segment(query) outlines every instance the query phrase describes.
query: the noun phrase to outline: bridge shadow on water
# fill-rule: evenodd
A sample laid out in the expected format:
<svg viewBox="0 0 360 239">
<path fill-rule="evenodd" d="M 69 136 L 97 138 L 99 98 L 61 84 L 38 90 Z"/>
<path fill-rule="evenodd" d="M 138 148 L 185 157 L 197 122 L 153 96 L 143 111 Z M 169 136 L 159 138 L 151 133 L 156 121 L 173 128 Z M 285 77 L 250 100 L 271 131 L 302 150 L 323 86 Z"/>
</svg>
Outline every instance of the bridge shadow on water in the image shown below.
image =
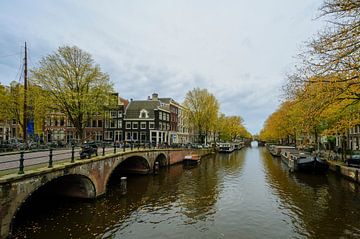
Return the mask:
<svg viewBox="0 0 360 239">
<path fill-rule="evenodd" d="M 95 187 L 90 179 L 82 175 L 67 175 L 59 177 L 45 184 L 39 188 L 28 197 L 18 209 L 11 224 L 12 238 L 69 238 L 69 236 L 75 238 L 94 238 L 94 232 L 103 232 L 109 224 L 116 223 L 123 215 L 127 215 L 138 207 L 143 201 L 143 194 L 148 193 L 148 184 L 154 179 L 148 175 L 145 175 L 153 170 L 150 166 L 147 160 L 141 157 L 135 156 L 127 159 L 119 164 L 112 172 L 106 184 L 107 190 L 106 196 L 94 199 L 96 194 Z M 124 196 L 120 190 L 120 179 L 124 176 L 128 177 L 128 195 Z M 168 163 L 165 155 L 161 154 L 154 160 L 159 163 L 160 168 L 166 167 Z M 110 213 L 98 215 L 99 211 Z M 159 172 L 163 174 L 166 168 Z M 160 176 L 156 180 L 162 180 Z M 43 224 L 47 227 L 45 231 Z M 176 168 L 171 172 L 176 172 Z M 112 209 L 107 207 L 111 205 Z"/>
</svg>

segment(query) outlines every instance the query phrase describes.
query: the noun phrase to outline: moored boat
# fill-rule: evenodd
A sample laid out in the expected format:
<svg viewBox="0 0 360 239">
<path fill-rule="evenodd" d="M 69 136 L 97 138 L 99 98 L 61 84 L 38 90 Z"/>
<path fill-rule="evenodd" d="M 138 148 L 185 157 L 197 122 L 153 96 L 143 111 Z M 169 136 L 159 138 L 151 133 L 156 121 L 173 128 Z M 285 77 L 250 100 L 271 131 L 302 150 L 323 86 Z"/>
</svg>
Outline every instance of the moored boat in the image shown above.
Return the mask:
<svg viewBox="0 0 360 239">
<path fill-rule="evenodd" d="M 272 155 L 276 157 L 280 157 L 282 152 L 285 151 L 291 150 L 295 150 L 295 147 L 291 146 L 287 146 L 275 145 L 270 145 L 268 149 L 269 149 L 269 151 Z"/>
<path fill-rule="evenodd" d="M 311 155 L 303 153 L 299 153 L 299 154 L 292 155 L 292 159 L 293 159 L 296 165 L 296 171 L 318 173 L 325 172 L 328 170 L 329 166 L 328 162 L 316 156 Z"/>
<path fill-rule="evenodd" d="M 200 163 L 201 156 L 197 154 L 189 154 L 191 155 L 186 155 L 184 158 L 184 163 L 189 164 L 196 164 Z"/>
<path fill-rule="evenodd" d="M 234 151 L 235 149 L 234 145 L 230 143 L 220 143 L 219 146 L 219 152 L 222 153 L 230 153 Z"/>
</svg>

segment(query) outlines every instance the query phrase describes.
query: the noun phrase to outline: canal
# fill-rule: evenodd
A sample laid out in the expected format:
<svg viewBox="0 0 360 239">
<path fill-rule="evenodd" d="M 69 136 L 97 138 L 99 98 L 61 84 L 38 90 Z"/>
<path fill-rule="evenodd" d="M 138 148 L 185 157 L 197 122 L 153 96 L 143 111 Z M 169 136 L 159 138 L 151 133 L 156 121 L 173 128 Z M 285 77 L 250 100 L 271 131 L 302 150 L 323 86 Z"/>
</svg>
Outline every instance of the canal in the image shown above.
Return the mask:
<svg viewBox="0 0 360 239">
<path fill-rule="evenodd" d="M 129 176 L 127 195 L 122 196 L 119 189 L 120 182 L 118 173 L 112 177 L 106 196 L 96 200 L 86 201 L 73 200 L 49 196 L 48 192 L 39 192 L 20 210 L 14 223 L 13 234 L 15 238 L 153 238 L 322 238 L 353 238 L 360 237 L 360 199 L 358 186 L 331 173 L 324 175 L 291 174 L 279 159 L 274 158 L 263 148 L 254 146 L 229 154 L 217 154 L 203 159 L 200 165 L 193 167 L 186 167 L 180 164 L 160 170 L 159 175 Z"/>
</svg>

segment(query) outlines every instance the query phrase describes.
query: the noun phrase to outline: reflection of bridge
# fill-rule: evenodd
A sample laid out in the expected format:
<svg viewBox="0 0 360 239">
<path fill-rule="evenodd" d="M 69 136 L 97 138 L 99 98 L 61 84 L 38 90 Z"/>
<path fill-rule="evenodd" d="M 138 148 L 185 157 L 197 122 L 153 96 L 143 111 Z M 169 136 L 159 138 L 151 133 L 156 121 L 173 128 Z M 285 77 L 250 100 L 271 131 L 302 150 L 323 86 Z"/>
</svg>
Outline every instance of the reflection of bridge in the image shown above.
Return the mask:
<svg viewBox="0 0 360 239">
<path fill-rule="evenodd" d="M 152 172 L 156 162 L 159 162 L 160 167 L 177 163 L 182 161 L 186 155 L 196 151 L 188 149 L 149 149 L 144 150 L 125 152 L 78 161 L 74 163 L 66 163 L 55 165 L 51 168 L 47 168 L 35 169 L 24 174 L 14 174 L 5 176 L 0 178 L 0 238 L 5 238 L 8 236 L 12 222 L 21 206 L 32 194 L 45 186 L 49 186 L 50 189 L 61 195 L 82 198 L 95 198 L 106 193 L 106 189 L 109 178 L 116 169 L 124 170 L 142 174 Z M 211 150 L 196 150 L 198 154 L 203 155 L 211 153 Z"/>
</svg>

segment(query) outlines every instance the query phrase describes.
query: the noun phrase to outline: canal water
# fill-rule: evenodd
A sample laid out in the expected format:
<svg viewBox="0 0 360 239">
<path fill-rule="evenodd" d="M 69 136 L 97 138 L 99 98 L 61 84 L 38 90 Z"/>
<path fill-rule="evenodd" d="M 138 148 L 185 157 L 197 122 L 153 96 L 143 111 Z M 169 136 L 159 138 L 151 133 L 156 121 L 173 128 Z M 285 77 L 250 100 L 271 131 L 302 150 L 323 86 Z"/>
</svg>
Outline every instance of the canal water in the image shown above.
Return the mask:
<svg viewBox="0 0 360 239">
<path fill-rule="evenodd" d="M 13 232 L 15 238 L 117 238 L 270 238 L 360 238 L 360 198 L 358 186 L 330 173 L 323 175 L 290 174 L 280 159 L 272 158 L 266 149 L 253 144 L 253 147 L 229 154 L 218 154 L 202 159 L 201 164 L 194 167 L 186 167 L 180 164 L 161 170 L 159 175 L 133 176 L 128 178 L 128 194 L 122 197 L 119 189 L 120 181 L 113 176 L 106 196 L 96 200 L 87 201 L 67 200 L 42 196 L 34 197 L 19 213 Z"/>
</svg>

